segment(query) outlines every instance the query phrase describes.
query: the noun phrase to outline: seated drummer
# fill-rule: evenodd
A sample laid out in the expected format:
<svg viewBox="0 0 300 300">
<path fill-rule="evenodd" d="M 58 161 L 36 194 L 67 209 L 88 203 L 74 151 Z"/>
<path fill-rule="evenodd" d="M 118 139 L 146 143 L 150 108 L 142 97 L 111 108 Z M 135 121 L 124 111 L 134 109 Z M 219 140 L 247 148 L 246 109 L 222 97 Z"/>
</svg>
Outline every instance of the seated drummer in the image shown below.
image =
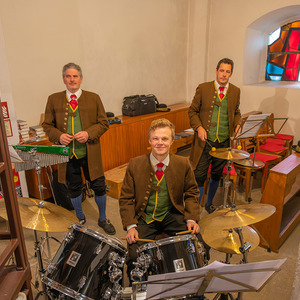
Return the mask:
<svg viewBox="0 0 300 300">
<path fill-rule="evenodd" d="M 149 141 L 151 148 L 151 153 L 131 159 L 129 163 L 123 183 L 119 202 L 120 212 L 124 230 L 127 230 L 126 240 L 129 246 L 129 257 L 127 262 L 129 278 L 130 278 L 130 272 L 134 267 L 133 263 L 137 258 L 137 249 L 142 244 L 135 239 L 147 239 L 154 240 L 156 236 L 164 232 L 165 233 L 172 236 L 181 231 L 192 230 L 192 234 L 196 234 L 200 231 L 198 223 L 200 212 L 200 207 L 198 203 L 199 192 L 192 168 L 188 158 L 168 153 L 175 137 L 175 131 L 174 126 L 168 119 L 159 119 L 152 122 L 148 133 Z"/>
</svg>

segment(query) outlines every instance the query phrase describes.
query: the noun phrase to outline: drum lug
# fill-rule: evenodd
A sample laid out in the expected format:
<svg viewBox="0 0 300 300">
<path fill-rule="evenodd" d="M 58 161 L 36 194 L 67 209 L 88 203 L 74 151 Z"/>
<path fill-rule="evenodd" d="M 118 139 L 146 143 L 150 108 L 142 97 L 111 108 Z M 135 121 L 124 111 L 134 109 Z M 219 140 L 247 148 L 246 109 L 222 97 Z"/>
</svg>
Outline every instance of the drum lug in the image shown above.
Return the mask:
<svg viewBox="0 0 300 300">
<path fill-rule="evenodd" d="M 157 256 L 158 260 L 163 260 L 164 258 L 163 259 L 163 254 L 161 250 L 159 248 L 157 251 Z"/>
<path fill-rule="evenodd" d="M 108 256 L 109 264 L 111 265 L 115 265 L 119 267 L 123 267 L 123 266 L 125 262 L 125 257 L 120 257 L 120 255 L 114 251 L 112 252 L 110 252 Z"/>
<path fill-rule="evenodd" d="M 68 243 L 74 238 L 74 235 L 70 230 L 66 235 L 64 239 L 65 242 Z"/>
<path fill-rule="evenodd" d="M 132 263 L 136 266 L 135 267 L 130 273 L 130 276 L 132 280 L 132 281 L 136 281 L 138 282 L 142 281 L 144 274 L 146 270 L 147 269 L 143 270 L 142 271 L 143 266 L 139 263 L 135 262 Z"/>
<path fill-rule="evenodd" d="M 151 256 L 148 254 L 141 253 L 143 254 L 137 258 L 137 261 L 140 265 L 141 266 L 145 269 L 148 269 L 150 265 L 151 265 L 153 261 Z M 158 259 L 160 259 L 159 257 Z"/>
<path fill-rule="evenodd" d="M 121 280 L 122 278 L 122 271 L 119 269 L 115 267 L 112 267 L 112 265 L 109 269 L 109 273 L 110 281 L 113 283 L 115 283 Z"/>
<path fill-rule="evenodd" d="M 99 244 L 95 249 L 95 254 L 97 255 L 101 252 L 102 248 L 102 244 Z"/>
<path fill-rule="evenodd" d="M 187 250 L 189 254 L 194 254 L 195 252 L 195 247 L 193 243 L 189 243 L 187 247 Z"/>
<path fill-rule="evenodd" d="M 111 299 L 112 291 L 112 289 L 111 288 L 107 288 L 104 293 L 103 298 L 104 299 L 106 300 Z"/>
<path fill-rule="evenodd" d="M 85 284 L 87 278 L 85 277 L 87 276 L 82 276 L 79 281 L 78 286 L 79 289 L 81 289 Z"/>
<path fill-rule="evenodd" d="M 47 272 L 50 273 L 51 273 L 56 269 L 58 268 L 52 263 L 50 263 L 47 268 Z"/>
</svg>

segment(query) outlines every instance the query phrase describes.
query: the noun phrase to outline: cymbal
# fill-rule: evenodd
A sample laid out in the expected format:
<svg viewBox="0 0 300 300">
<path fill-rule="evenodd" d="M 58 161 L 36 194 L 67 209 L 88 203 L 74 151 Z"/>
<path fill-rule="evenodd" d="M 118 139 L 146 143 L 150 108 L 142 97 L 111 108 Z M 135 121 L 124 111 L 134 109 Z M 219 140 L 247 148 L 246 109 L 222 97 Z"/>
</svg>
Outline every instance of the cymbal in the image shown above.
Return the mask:
<svg viewBox="0 0 300 300">
<path fill-rule="evenodd" d="M 253 163 L 253 159 L 249 157 L 250 158 L 247 158 L 239 160 L 236 161 L 235 164 L 240 165 L 242 166 L 251 168 L 253 166 L 255 168 L 262 168 L 266 165 L 261 161 L 256 159 L 254 159 L 254 165 Z"/>
<path fill-rule="evenodd" d="M 251 155 L 247 152 L 243 150 L 228 148 L 219 148 L 210 151 L 209 154 L 214 157 L 227 160 L 237 160 L 244 159 L 250 156 Z"/>
<path fill-rule="evenodd" d="M 204 242 L 214 249 L 224 253 L 233 254 L 241 254 L 240 250 L 241 244 L 238 233 L 232 229 L 220 230 L 214 230 L 206 229 L 201 232 Z M 245 243 L 247 242 L 251 244 L 249 251 L 253 250 L 259 245 L 260 239 L 256 231 L 249 226 L 245 226 L 240 229 L 242 230 L 243 242 Z"/>
<path fill-rule="evenodd" d="M 66 232 L 70 226 L 78 221 L 77 217 L 72 213 L 66 209 L 62 207 L 49 202 L 37 199 L 29 198 L 18 197 L 19 208 L 22 224 L 22 226 L 26 228 L 40 231 L 53 232 Z M 0 216 L 7 220 L 8 219 L 5 207 L 4 201 L 0 201 Z"/>
<path fill-rule="evenodd" d="M 203 230 L 208 229 L 227 229 L 241 227 L 259 222 L 260 221 L 269 217 L 275 212 L 276 208 L 269 204 L 264 204 L 260 203 L 258 204 L 249 204 L 229 207 L 214 211 L 214 212 L 206 216 L 199 221 L 199 225 Z"/>
</svg>

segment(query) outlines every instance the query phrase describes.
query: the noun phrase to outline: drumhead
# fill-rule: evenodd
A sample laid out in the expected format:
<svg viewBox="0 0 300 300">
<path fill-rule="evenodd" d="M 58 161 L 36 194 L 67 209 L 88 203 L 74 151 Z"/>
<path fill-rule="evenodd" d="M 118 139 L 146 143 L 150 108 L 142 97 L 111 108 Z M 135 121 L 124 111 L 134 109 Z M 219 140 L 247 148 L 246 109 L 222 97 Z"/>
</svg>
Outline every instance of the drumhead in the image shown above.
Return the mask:
<svg viewBox="0 0 300 300">
<path fill-rule="evenodd" d="M 98 239 L 103 242 L 103 241 L 107 244 L 125 253 L 127 253 L 127 249 L 124 247 L 122 243 L 115 238 L 109 237 L 107 237 L 87 227 L 77 224 L 73 224 L 71 227 L 75 230 L 82 232 L 95 238 Z"/>
<path fill-rule="evenodd" d="M 175 243 L 189 240 L 195 240 L 197 236 L 188 234 L 189 235 L 185 235 L 173 236 L 148 243 L 140 246 L 138 249 L 139 252 L 156 247 Z"/>
</svg>

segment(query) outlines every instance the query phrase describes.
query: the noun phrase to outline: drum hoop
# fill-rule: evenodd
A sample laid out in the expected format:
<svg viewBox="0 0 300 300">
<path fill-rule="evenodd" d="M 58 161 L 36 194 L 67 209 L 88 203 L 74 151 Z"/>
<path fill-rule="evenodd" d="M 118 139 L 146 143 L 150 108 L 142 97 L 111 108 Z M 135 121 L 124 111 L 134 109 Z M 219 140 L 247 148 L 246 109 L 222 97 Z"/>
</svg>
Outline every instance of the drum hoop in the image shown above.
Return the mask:
<svg viewBox="0 0 300 300">
<path fill-rule="evenodd" d="M 152 242 L 142 245 L 139 247 L 139 251 L 141 251 L 159 246 L 167 245 L 173 243 L 190 240 L 195 240 L 197 236 L 188 234 L 188 235 L 173 236 L 166 238 L 162 239 Z"/>
<path fill-rule="evenodd" d="M 73 224 L 72 227 L 73 229 L 87 234 L 88 235 L 103 241 L 109 245 L 122 251 L 126 253 L 125 254 L 127 253 L 127 249 L 122 245 L 122 243 L 117 240 L 117 238 L 112 239 L 105 236 L 87 227 L 77 224 Z"/>
</svg>

